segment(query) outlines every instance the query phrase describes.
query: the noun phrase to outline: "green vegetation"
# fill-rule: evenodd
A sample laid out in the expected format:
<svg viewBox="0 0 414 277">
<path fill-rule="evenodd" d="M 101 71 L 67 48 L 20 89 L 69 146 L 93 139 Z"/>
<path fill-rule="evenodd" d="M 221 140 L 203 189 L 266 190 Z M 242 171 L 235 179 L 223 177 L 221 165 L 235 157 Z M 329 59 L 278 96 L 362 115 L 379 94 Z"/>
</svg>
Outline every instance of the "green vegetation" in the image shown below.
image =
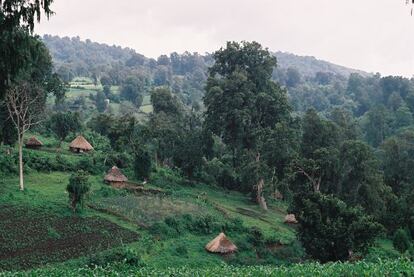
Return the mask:
<svg viewBox="0 0 414 277">
<path fill-rule="evenodd" d="M 332 263 L 324 265 L 316 264 L 299 264 L 287 267 L 252 266 L 240 267 L 224 265 L 210 267 L 206 268 L 200 267 L 195 268 L 188 266 L 180 268 L 176 268 L 160 269 L 148 267 L 138 268 L 134 267 L 114 265 L 108 268 L 103 267 L 91 268 L 68 268 L 62 267 L 41 269 L 18 274 L 8 273 L 3 274 L 3 276 L 68 276 L 90 275 L 97 276 L 120 275 L 135 276 L 233 276 L 330 276 L 410 276 L 414 274 L 414 267 L 412 261 L 402 259 L 393 261 L 379 261 L 376 263 L 358 262 L 353 264 L 341 263 Z"/>
<path fill-rule="evenodd" d="M 257 42 L 228 42 L 224 48 L 204 56 L 194 53 L 163 55 L 156 60 L 147 58 L 131 50 L 72 39 L 47 36 L 42 40 L 32 34 L 35 21 L 41 13 L 51 15 L 50 1 L 0 0 L 0 50 L 0 104 L 0 220 L 0 276 L 43 275 L 51 276 L 104 275 L 310 276 L 413 275 L 414 201 L 413 148 L 414 128 L 414 81 L 409 79 L 366 74 L 307 58 L 308 64 L 296 69 L 299 57 L 285 55 L 284 67 L 277 67 L 277 58 Z M 237 247 L 237 251 L 223 255 L 207 252 L 205 245 L 223 231 Z M 81 141 L 76 148 L 78 153 L 69 152 L 69 144 L 75 138 Z M 32 134 L 42 141 L 31 145 L 22 146 Z M 43 41 L 47 42 L 54 58 L 55 66 Z"/>
</svg>

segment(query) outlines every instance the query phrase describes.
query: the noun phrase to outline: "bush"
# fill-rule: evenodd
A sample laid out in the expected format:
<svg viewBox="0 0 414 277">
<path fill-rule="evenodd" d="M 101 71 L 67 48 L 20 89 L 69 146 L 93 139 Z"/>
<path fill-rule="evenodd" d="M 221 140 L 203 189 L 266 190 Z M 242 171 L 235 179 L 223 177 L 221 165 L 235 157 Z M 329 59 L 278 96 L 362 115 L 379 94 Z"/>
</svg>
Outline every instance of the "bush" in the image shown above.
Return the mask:
<svg viewBox="0 0 414 277">
<path fill-rule="evenodd" d="M 205 172 L 202 177 L 203 181 L 207 183 L 213 183 L 229 189 L 235 189 L 239 187 L 240 182 L 237 175 L 232 167 L 216 158 L 206 163 L 203 171 Z"/>
<path fill-rule="evenodd" d="M 406 252 L 410 247 L 411 245 L 409 237 L 406 231 L 402 229 L 398 229 L 395 234 L 393 240 L 393 244 L 395 249 L 402 253 Z"/>
<path fill-rule="evenodd" d="M 117 249 L 94 255 L 88 258 L 87 263 L 88 267 L 95 267 L 97 266 L 106 267 L 114 263 L 121 263 L 137 267 L 141 267 L 145 265 L 143 263 L 140 257 L 135 250 L 130 248 L 126 247 L 124 248 Z"/>
<path fill-rule="evenodd" d="M 79 171 L 76 173 L 71 175 L 68 186 L 67 185 L 67 190 L 69 194 L 69 198 L 70 204 L 73 210 L 74 211 L 75 211 L 78 205 L 83 205 L 84 198 L 87 192 L 88 193 L 90 189 L 90 184 L 88 180 L 88 175 L 83 171 Z"/>
<path fill-rule="evenodd" d="M 111 167 L 115 165 L 119 168 L 125 168 L 132 164 L 132 159 L 131 155 L 127 154 L 128 153 L 111 152 L 110 153 L 106 155 L 105 161 L 104 165 L 107 167 Z"/>
<path fill-rule="evenodd" d="M 170 169 L 164 168 L 158 168 L 156 172 L 155 173 L 151 175 L 150 182 L 154 185 L 158 187 L 170 189 L 174 189 L 175 187 L 184 185 L 187 183 L 186 182 L 183 178 L 178 171 Z"/>
<path fill-rule="evenodd" d="M 134 173 L 136 178 L 139 179 L 147 179 L 151 176 L 150 175 L 152 168 L 152 162 L 150 154 L 147 150 L 143 149 L 139 149 L 134 158 Z"/>
<path fill-rule="evenodd" d="M 226 225 L 230 230 L 230 226 L 238 226 L 234 229 L 240 228 L 240 226 L 234 225 L 227 225 L 223 223 L 218 222 L 210 215 L 197 216 L 195 217 L 189 214 L 186 214 L 179 217 L 169 217 L 165 218 L 163 222 L 158 222 L 152 225 L 150 229 L 154 235 L 158 235 L 164 238 L 174 238 L 187 232 L 189 232 L 198 235 L 204 235 L 217 233 L 225 229 Z"/>
<path fill-rule="evenodd" d="M 177 256 L 186 257 L 188 256 L 188 251 L 186 245 L 182 244 L 178 245 L 175 249 L 175 253 Z"/>
<path fill-rule="evenodd" d="M 154 235 L 158 236 L 164 239 L 172 238 L 176 238 L 178 235 L 177 230 L 171 227 L 164 222 L 156 222 L 158 223 L 154 223 L 150 228 L 150 232 Z"/>
<path fill-rule="evenodd" d="M 0 173 L 7 174 L 16 174 L 18 173 L 18 169 L 17 165 L 18 163 L 15 155 L 8 155 L 0 154 Z"/>
</svg>

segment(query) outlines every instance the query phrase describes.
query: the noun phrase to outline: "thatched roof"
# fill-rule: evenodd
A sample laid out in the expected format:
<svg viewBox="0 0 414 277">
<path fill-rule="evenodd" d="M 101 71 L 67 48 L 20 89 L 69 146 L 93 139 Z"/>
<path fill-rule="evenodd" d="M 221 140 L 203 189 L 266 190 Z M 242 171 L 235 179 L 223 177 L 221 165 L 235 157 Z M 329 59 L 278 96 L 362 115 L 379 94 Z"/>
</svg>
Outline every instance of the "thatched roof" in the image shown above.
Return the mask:
<svg viewBox="0 0 414 277">
<path fill-rule="evenodd" d="M 69 147 L 72 148 L 86 150 L 86 151 L 93 150 L 93 148 L 91 144 L 82 136 L 81 135 L 77 137 L 70 143 Z"/>
<path fill-rule="evenodd" d="M 110 182 L 124 182 L 128 181 L 127 177 L 124 175 L 123 174 L 119 168 L 115 166 L 113 166 L 108 172 L 104 178 L 105 181 Z"/>
<path fill-rule="evenodd" d="M 224 233 L 220 233 L 217 237 L 210 242 L 205 247 L 207 251 L 214 253 L 226 254 L 231 253 L 237 251 L 237 246 L 232 243 L 225 235 Z"/>
<path fill-rule="evenodd" d="M 42 142 L 35 137 L 33 136 L 34 137 L 30 137 L 27 141 L 25 145 L 28 146 L 42 146 L 43 144 Z"/>
<path fill-rule="evenodd" d="M 294 214 L 290 214 L 286 215 L 284 222 L 284 223 L 293 224 L 297 224 L 298 222 Z"/>
</svg>

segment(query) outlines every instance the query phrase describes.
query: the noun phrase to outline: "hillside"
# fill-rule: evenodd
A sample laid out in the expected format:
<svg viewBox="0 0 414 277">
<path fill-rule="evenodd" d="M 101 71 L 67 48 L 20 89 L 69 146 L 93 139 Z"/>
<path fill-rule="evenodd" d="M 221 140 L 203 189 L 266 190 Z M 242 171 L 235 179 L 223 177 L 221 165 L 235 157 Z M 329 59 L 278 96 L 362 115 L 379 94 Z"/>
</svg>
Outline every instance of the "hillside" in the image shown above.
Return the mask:
<svg viewBox="0 0 414 277">
<path fill-rule="evenodd" d="M 368 73 L 361 70 L 353 69 L 342 66 L 325 61 L 317 59 L 312 56 L 301 56 L 289 53 L 283 52 L 278 51 L 273 54 L 277 57 L 278 62 L 278 66 L 282 68 L 282 69 L 293 68 L 297 69 L 300 73 L 302 75 L 306 77 L 313 77 L 319 72 L 326 72 L 347 77 L 352 74 L 355 73 L 359 74 L 363 76 L 369 76 Z"/>
<path fill-rule="evenodd" d="M 128 77 L 132 77 L 140 83 L 139 93 L 145 96 L 155 87 L 162 86 L 169 86 L 181 102 L 189 107 L 195 106 L 202 107 L 203 103 L 202 99 L 205 93 L 204 89 L 208 74 L 207 70 L 214 62 L 211 54 L 204 55 L 186 52 L 182 54 L 174 53 L 167 55 L 161 55 L 157 60 L 145 57 L 131 49 L 97 43 L 89 40 L 83 41 L 78 37 L 74 38 L 51 36 L 47 35 L 42 38 L 51 52 L 57 73 L 67 82 L 71 82 L 76 78 L 90 78 L 95 85 L 104 82 L 114 87 L 120 87 Z M 297 112 L 302 113 L 311 107 L 321 112 L 328 113 L 338 106 L 343 106 L 347 102 L 347 109 L 352 108 L 354 100 L 346 90 L 348 79 L 351 74 L 355 73 L 369 78 L 369 73 L 337 65 L 311 57 L 304 57 L 282 52 L 272 53 L 277 57 L 278 65 L 273 74 L 273 79 L 288 89 L 291 104 Z M 79 85 L 74 89 L 80 89 Z"/>
<path fill-rule="evenodd" d="M 151 67 L 154 61 L 148 58 L 132 49 L 113 45 L 113 46 L 90 41 L 89 39 L 83 41 L 78 37 L 73 38 L 44 35 L 43 40 L 49 49 L 57 68 L 64 65 L 70 67 L 79 60 L 83 61 L 87 71 L 93 72 L 93 68 L 100 68 L 115 63 L 130 65 L 134 62 L 146 66 Z M 301 56 L 289 53 L 277 51 L 272 54 L 277 57 L 278 65 L 281 69 L 294 68 L 298 70 L 304 77 L 313 77 L 319 72 L 326 72 L 347 77 L 353 73 L 357 73 L 366 76 L 369 74 L 361 70 L 352 69 L 325 61 L 317 59 L 311 56 Z M 210 54 L 202 57 L 207 66 L 211 64 Z M 90 68 L 88 64 L 94 64 Z M 177 55 L 173 52 L 172 56 Z M 86 74 L 89 72 L 82 72 Z"/>
</svg>

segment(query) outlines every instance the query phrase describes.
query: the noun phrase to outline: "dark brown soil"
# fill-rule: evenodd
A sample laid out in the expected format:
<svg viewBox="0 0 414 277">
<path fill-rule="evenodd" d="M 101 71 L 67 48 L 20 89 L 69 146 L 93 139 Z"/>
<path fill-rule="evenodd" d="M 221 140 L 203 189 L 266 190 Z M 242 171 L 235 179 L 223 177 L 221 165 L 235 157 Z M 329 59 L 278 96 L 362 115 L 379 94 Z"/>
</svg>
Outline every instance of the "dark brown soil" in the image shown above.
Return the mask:
<svg viewBox="0 0 414 277">
<path fill-rule="evenodd" d="M 41 211 L 12 206 L 0 206 L 0 270 L 19 269 L 24 269 L 39 266 L 51 262 L 59 262 L 92 254 L 104 250 L 118 246 L 124 243 L 128 243 L 138 239 L 137 233 L 128 230 L 106 220 L 94 217 L 86 217 L 72 216 L 60 217 L 56 215 L 46 214 Z"/>
</svg>

